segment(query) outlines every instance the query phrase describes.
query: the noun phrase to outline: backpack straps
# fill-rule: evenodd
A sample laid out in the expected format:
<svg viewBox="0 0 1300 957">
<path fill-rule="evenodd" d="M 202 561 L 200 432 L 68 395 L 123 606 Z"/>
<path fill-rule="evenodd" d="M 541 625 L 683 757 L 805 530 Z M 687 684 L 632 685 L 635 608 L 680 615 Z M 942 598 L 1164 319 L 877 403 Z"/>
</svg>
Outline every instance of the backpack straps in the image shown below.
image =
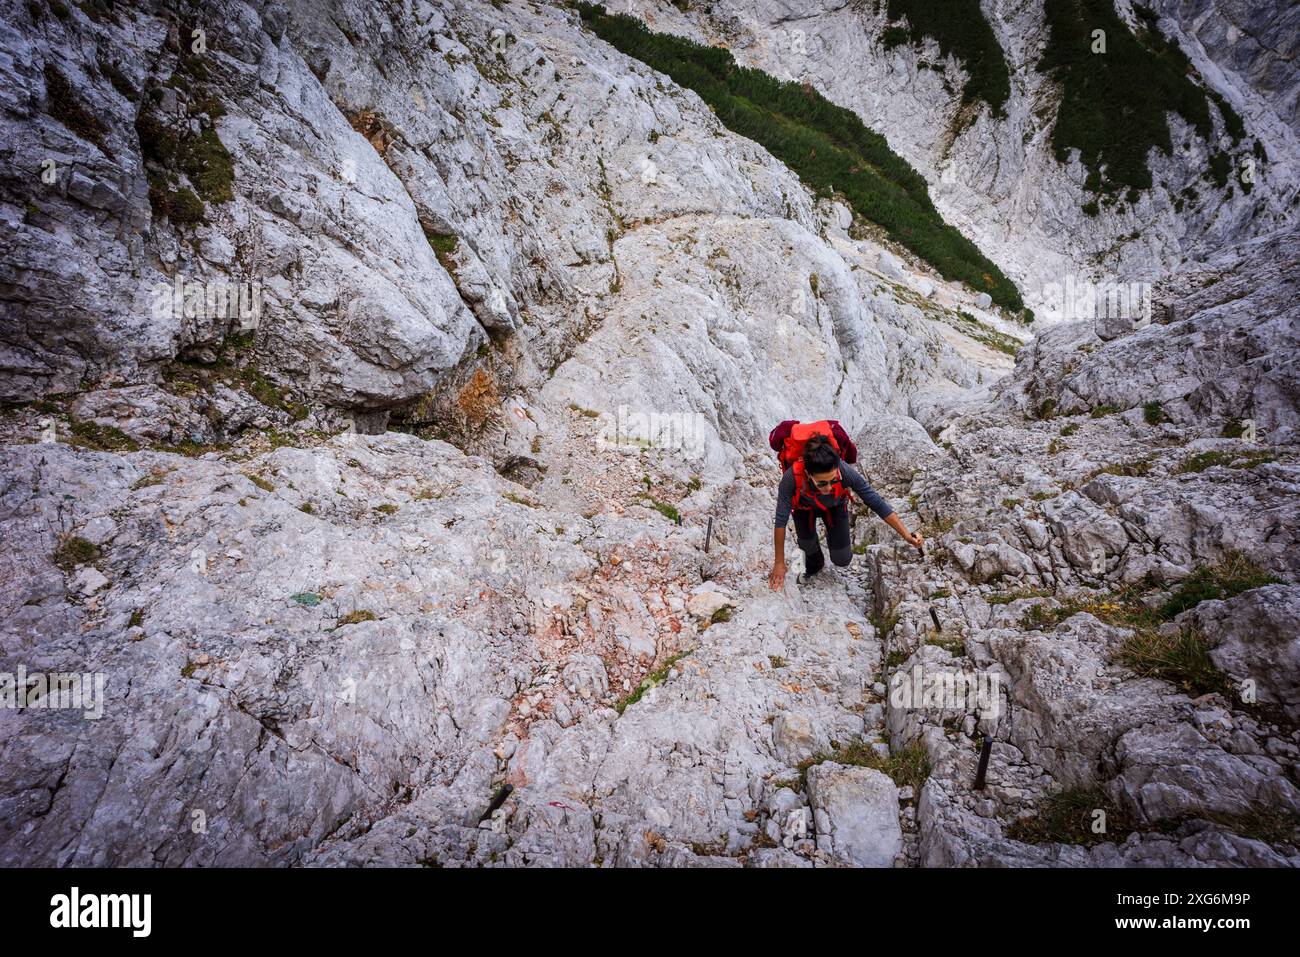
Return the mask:
<svg viewBox="0 0 1300 957">
<path fill-rule="evenodd" d="M 811 482 L 807 477 L 802 459 L 798 459 L 791 467 L 794 472 L 795 484 L 795 493 L 792 500 L 792 510 L 811 511 L 814 507 L 822 511 L 829 527 L 833 525 L 833 518 L 830 509 L 822 503 L 815 488 L 810 489 Z M 831 488 L 837 504 L 846 494 L 846 490 L 842 482 L 842 475 L 841 480 L 837 480 Z M 805 498 L 813 504 L 811 506 L 800 504 Z"/>
</svg>

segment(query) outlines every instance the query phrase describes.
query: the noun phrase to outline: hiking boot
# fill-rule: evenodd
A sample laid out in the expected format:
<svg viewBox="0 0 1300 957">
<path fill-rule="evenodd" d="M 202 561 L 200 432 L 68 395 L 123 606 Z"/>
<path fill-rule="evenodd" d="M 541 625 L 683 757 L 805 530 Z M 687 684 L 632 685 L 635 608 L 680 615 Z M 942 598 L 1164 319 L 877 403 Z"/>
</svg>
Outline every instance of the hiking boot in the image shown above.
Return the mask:
<svg viewBox="0 0 1300 957">
<path fill-rule="evenodd" d="M 802 584 L 806 583 L 809 579 L 818 574 L 823 569 L 825 562 L 824 555 L 819 551 L 814 559 L 810 559 L 806 554 L 804 560 L 805 567 L 803 571 L 796 576 L 797 583 Z"/>
</svg>

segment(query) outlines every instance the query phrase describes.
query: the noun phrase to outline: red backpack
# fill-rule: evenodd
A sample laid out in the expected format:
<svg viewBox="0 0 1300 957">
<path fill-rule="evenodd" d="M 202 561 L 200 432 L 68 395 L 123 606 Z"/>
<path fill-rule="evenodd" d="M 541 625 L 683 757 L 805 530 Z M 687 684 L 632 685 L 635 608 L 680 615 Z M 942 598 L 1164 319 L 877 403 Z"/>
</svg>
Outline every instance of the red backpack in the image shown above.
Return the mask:
<svg viewBox="0 0 1300 957">
<path fill-rule="evenodd" d="M 822 509 L 829 524 L 833 524 L 829 510 L 816 495 L 810 495 L 803 462 L 803 452 L 808 440 L 814 435 L 824 435 L 846 464 L 856 463 L 857 454 L 855 445 L 836 420 L 824 420 L 803 424 L 796 420 L 786 420 L 773 429 L 769 437 L 769 444 L 777 454 L 783 472 L 788 467 L 794 469 L 795 489 L 791 508 L 801 510 Z M 837 481 L 830 489 L 837 501 L 846 496 L 847 492 L 841 481 Z"/>
</svg>

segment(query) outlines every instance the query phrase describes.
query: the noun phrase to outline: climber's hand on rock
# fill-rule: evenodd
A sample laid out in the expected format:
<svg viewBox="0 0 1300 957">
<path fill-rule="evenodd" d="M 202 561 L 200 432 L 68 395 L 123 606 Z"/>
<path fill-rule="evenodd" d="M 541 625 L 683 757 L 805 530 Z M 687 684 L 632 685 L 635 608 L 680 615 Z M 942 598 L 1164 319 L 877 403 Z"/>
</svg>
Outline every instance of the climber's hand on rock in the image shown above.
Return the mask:
<svg viewBox="0 0 1300 957">
<path fill-rule="evenodd" d="M 919 550 L 922 550 L 924 545 L 924 537 L 918 533 L 909 533 L 906 537 L 906 541 L 915 547 Z"/>
<path fill-rule="evenodd" d="M 769 583 L 772 590 L 779 590 L 783 589 L 785 576 L 787 570 L 784 562 L 779 562 L 774 564 L 769 577 Z"/>
</svg>

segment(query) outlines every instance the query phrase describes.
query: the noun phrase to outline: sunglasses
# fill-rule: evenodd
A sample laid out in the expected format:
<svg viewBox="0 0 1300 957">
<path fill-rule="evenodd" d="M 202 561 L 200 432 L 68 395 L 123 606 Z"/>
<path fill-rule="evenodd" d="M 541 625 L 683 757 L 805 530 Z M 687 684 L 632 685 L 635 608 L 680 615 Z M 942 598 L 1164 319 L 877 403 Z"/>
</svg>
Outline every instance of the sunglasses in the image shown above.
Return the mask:
<svg viewBox="0 0 1300 957">
<path fill-rule="evenodd" d="M 836 474 L 833 478 L 825 480 L 820 480 L 810 476 L 814 485 L 820 488 L 824 488 L 832 486 L 841 479 L 838 468 Z"/>
</svg>

